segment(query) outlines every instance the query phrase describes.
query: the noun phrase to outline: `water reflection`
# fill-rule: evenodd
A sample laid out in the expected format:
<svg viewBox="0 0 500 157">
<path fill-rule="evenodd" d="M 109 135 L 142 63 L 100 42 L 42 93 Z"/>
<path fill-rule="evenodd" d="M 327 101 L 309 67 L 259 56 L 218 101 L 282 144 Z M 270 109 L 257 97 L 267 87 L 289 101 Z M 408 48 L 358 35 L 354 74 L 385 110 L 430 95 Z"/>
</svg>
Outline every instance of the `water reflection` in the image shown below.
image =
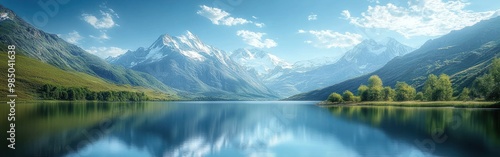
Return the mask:
<svg viewBox="0 0 500 157">
<path fill-rule="evenodd" d="M 332 114 L 345 119 L 363 124 L 368 124 L 375 128 L 380 129 L 392 138 L 408 143 L 412 143 L 417 146 L 420 150 L 440 156 L 500 156 L 500 147 L 500 110 L 494 109 L 466 109 L 444 108 L 414 108 L 392 107 L 352 107 L 334 107 L 329 109 Z"/>
<path fill-rule="evenodd" d="M 388 155 L 392 156 L 405 155 L 417 150 L 408 145 L 397 143 L 387 137 L 378 130 L 371 130 L 366 126 L 348 123 L 340 119 L 334 119 L 326 110 L 310 105 L 313 103 L 267 102 L 241 102 L 191 103 L 181 103 L 169 104 L 174 109 L 170 112 L 162 114 L 152 114 L 144 121 L 137 122 L 137 117 L 126 118 L 121 120 L 123 128 L 114 132 L 109 136 L 88 147 L 83 151 L 72 154 L 68 156 L 122 156 L 132 154 L 144 156 L 277 156 L 330 156 L 334 155 L 347 156 L 370 155 Z M 124 148 L 136 148 L 133 150 L 128 149 L 117 151 L 108 151 L 118 146 Z"/>
<path fill-rule="evenodd" d="M 498 115 L 498 110 L 485 110 L 421 109 L 342 107 L 326 109 L 313 106 L 314 102 L 149 102 L 146 103 L 61 103 L 19 104 L 17 110 L 19 117 L 17 131 L 19 151 L 1 151 L 10 154 L 24 156 L 67 156 L 71 157 L 88 156 L 262 156 L 435 156 L 453 156 L 470 155 L 475 150 L 484 152 L 486 156 L 498 153 Z M 442 128 L 448 138 L 445 142 L 435 143 L 435 149 L 431 151 L 426 139 L 433 140 L 432 135 Z M 424 148 L 414 143 L 416 139 L 422 141 Z M 462 121 L 454 122 L 453 116 L 459 116 Z M 460 131 L 450 131 L 451 127 L 455 128 Z M 7 122 L 2 121 L 2 126 Z M 5 111 L 3 106 L 1 112 Z"/>
</svg>

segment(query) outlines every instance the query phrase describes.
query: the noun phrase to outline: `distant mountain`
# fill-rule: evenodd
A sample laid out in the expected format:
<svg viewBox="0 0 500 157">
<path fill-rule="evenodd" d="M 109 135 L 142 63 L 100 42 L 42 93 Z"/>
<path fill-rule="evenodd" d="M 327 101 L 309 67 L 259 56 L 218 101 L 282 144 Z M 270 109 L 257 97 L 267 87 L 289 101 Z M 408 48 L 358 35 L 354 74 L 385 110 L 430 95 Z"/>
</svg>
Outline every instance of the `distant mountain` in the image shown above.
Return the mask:
<svg viewBox="0 0 500 157">
<path fill-rule="evenodd" d="M 48 84 L 60 87 L 83 87 L 95 92 L 102 91 L 116 91 L 139 92 L 143 92 L 152 100 L 178 100 L 179 98 L 175 95 L 159 92 L 158 91 L 143 87 L 134 87 L 114 84 L 101 78 L 84 73 L 75 71 L 63 70 L 33 58 L 28 57 L 21 54 L 17 54 L 16 57 L 16 80 L 16 95 L 24 100 L 37 100 L 41 98 L 37 90 L 41 87 Z M 6 47 L 8 46 L 0 43 L 0 61 L 5 62 L 8 60 Z M 3 64 L 0 68 L 1 71 L 7 71 L 8 66 Z M 0 94 L 5 95 L 11 94 L 6 90 L 0 90 Z M 0 99 L 5 101 L 9 98 L 5 97 Z M 17 50 L 18 53 L 22 50 Z"/>
<path fill-rule="evenodd" d="M 177 89 L 192 93 L 198 96 L 208 97 L 218 99 L 236 99 L 240 100 L 263 99 L 276 99 L 275 94 L 270 90 L 253 74 L 249 72 L 243 67 L 235 63 L 225 52 L 205 44 L 196 36 L 189 31 L 184 35 L 175 37 L 167 35 L 161 35 L 152 45 L 147 48 L 140 48 L 135 51 L 130 51 L 116 58 L 111 58 L 107 60 L 111 63 L 151 74 L 167 85 Z"/>
<path fill-rule="evenodd" d="M 346 90 L 350 90 L 356 92 L 360 84 L 365 84 L 371 75 L 378 75 L 383 80 L 384 86 L 394 86 L 397 81 L 404 81 L 417 88 L 417 90 L 421 89 L 428 75 L 433 74 L 437 75 L 444 73 L 451 76 L 451 80 L 455 89 L 460 89 L 463 87 L 470 87 L 474 79 L 483 74 L 491 63 L 492 59 L 499 56 L 500 50 L 500 16 L 492 19 L 483 21 L 471 26 L 458 31 L 453 31 L 446 35 L 436 39 L 427 41 L 422 47 L 403 57 L 397 57 L 389 62 L 382 68 L 374 72 L 340 83 L 321 89 L 293 96 L 288 99 L 293 100 L 325 100 L 331 92 L 342 92 Z"/>
<path fill-rule="evenodd" d="M 21 50 L 22 54 L 52 65 L 64 70 L 72 70 L 82 72 L 99 77 L 116 84 L 127 84 L 135 86 L 142 86 L 164 91 L 165 92 L 173 93 L 172 89 L 166 86 L 150 75 L 130 70 L 117 66 L 113 66 L 98 57 L 87 52 L 75 45 L 69 43 L 60 38 L 56 35 L 47 33 L 32 26 L 20 18 L 12 11 L 0 5 L 0 44 L 7 45 L 14 45 Z"/>
<path fill-rule="evenodd" d="M 272 89 L 277 89 L 280 96 L 285 97 L 304 92 L 326 87 L 326 86 L 341 82 L 376 70 L 383 66 L 390 60 L 395 57 L 404 55 L 415 49 L 402 44 L 391 38 L 386 39 L 388 40 L 377 42 L 371 39 L 363 41 L 352 49 L 345 53 L 345 55 L 333 64 L 329 64 L 314 68 L 310 68 L 309 71 L 305 71 L 298 69 L 296 71 L 284 74 L 271 81 L 265 83 Z"/>
<path fill-rule="evenodd" d="M 316 58 L 308 60 L 304 60 L 295 62 L 292 66 L 294 71 L 300 73 L 301 73 L 313 70 L 322 66 L 332 64 L 338 61 L 340 59 L 337 57 L 319 57 L 321 58 Z"/>
<path fill-rule="evenodd" d="M 292 65 L 272 54 L 258 49 L 240 49 L 233 51 L 230 56 L 231 59 L 237 63 L 247 68 L 247 70 L 254 71 L 259 77 L 264 78 L 271 73 L 274 69 L 278 67 L 282 69 L 291 69 Z"/>
</svg>

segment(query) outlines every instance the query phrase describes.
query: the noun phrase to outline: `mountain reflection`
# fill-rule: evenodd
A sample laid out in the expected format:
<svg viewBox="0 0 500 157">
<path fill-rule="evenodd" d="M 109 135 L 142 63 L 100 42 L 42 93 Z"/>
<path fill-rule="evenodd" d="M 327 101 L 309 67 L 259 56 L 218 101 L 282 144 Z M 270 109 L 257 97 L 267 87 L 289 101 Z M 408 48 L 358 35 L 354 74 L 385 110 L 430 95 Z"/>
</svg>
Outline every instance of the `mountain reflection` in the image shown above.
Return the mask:
<svg viewBox="0 0 500 157">
<path fill-rule="evenodd" d="M 325 109 L 312 105 L 316 102 L 149 102 L 145 103 L 48 103 L 24 105 L 19 107 L 19 145 L 26 150 L 17 156 L 68 156 L 72 157 L 89 156 L 118 156 L 122 157 L 133 156 L 251 156 L 435 156 L 467 156 L 481 151 L 482 156 L 498 155 L 499 137 L 497 121 L 499 117 L 498 110 L 438 109 L 397 108 L 385 107 L 338 107 Z M 444 128 L 443 134 L 448 138 L 443 142 L 434 140 L 432 135 Z M 429 151 L 430 145 L 424 142 L 423 146 L 416 144 L 414 140 L 434 142 L 434 149 Z"/>
<path fill-rule="evenodd" d="M 345 119 L 374 127 L 380 129 L 390 137 L 406 143 L 411 143 L 423 151 L 439 156 L 496 156 L 500 155 L 500 126 L 498 122 L 500 118 L 500 110 L 496 109 L 467 109 L 445 108 L 431 108 L 377 107 L 371 107 L 352 106 L 348 107 L 333 107 L 329 109 L 332 114 Z"/>
<path fill-rule="evenodd" d="M 383 155 L 396 156 L 422 153 L 410 145 L 398 143 L 387 137 L 384 133 L 366 126 L 347 122 L 341 119 L 334 118 L 325 110 L 312 105 L 308 102 L 212 102 L 208 103 L 200 102 L 181 102 L 164 104 L 170 107 L 168 112 L 159 111 L 145 115 L 139 115 L 120 119 L 113 127 L 109 135 L 77 152 L 67 155 L 71 156 L 126 156 L 133 154 L 143 156 L 288 156 L 330 156 L 334 155 L 347 156 Z M 124 148 L 119 151 L 109 151 L 117 145 Z"/>
</svg>

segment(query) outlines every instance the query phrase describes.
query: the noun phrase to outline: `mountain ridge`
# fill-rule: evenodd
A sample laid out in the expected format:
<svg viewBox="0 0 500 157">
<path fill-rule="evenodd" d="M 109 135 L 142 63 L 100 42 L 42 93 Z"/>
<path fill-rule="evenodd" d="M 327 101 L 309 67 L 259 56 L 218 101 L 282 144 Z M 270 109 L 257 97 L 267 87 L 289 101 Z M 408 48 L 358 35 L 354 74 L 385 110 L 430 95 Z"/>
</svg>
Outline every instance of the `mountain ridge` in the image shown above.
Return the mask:
<svg viewBox="0 0 500 157">
<path fill-rule="evenodd" d="M 174 90 L 163 84 L 148 74 L 134 71 L 116 66 L 112 66 L 105 61 L 96 56 L 89 53 L 77 46 L 69 43 L 54 34 L 47 33 L 42 30 L 36 28 L 17 16 L 13 11 L 0 5 L 0 13 L 6 13 L 8 18 L 4 18 L 4 20 L 0 21 L 0 43 L 7 45 L 15 45 L 22 50 L 21 53 L 27 56 L 41 61 L 57 67 L 64 70 L 83 72 L 95 76 L 99 77 L 116 84 L 129 84 L 133 86 L 142 86 L 162 91 L 168 93 L 175 93 Z"/>
<path fill-rule="evenodd" d="M 345 90 L 356 92 L 359 85 L 364 84 L 370 75 L 377 75 L 384 81 L 384 85 L 394 86 L 397 81 L 404 81 L 420 90 L 428 74 L 433 74 L 437 75 L 444 73 L 450 76 L 454 89 L 460 89 L 464 87 L 470 87 L 475 78 L 485 73 L 492 59 L 499 56 L 500 50 L 500 17 L 490 19 L 482 21 L 472 26 L 466 27 L 460 30 L 450 32 L 450 33 L 439 38 L 428 41 L 418 49 L 402 57 L 397 57 L 390 61 L 383 67 L 377 71 L 324 88 L 300 94 L 287 98 L 287 100 L 324 100 L 330 93 L 335 92 L 341 93 Z"/>
<path fill-rule="evenodd" d="M 186 34 L 174 37 L 167 34 L 162 35 L 147 48 L 139 48 L 134 51 L 130 51 L 122 55 L 118 58 L 112 59 L 110 63 L 127 67 L 139 71 L 145 72 L 151 74 L 164 83 L 174 88 L 202 97 L 213 97 L 219 99 L 228 99 L 247 100 L 255 98 L 258 99 L 276 99 L 275 94 L 260 82 L 256 76 L 250 73 L 230 59 L 228 55 L 223 51 L 205 44 L 197 37 L 188 30 Z"/>
<path fill-rule="evenodd" d="M 414 49 L 402 44 L 394 39 L 390 38 L 386 42 L 380 43 L 370 39 L 365 40 L 348 51 L 339 59 L 334 63 L 321 66 L 308 71 L 302 72 L 297 71 L 284 74 L 274 80 L 265 83 L 271 88 L 279 90 L 282 97 L 286 97 L 303 92 L 307 92 L 313 90 L 326 87 L 327 86 L 374 71 L 386 64 L 391 59 L 395 57 L 404 55 L 412 51 Z"/>
</svg>

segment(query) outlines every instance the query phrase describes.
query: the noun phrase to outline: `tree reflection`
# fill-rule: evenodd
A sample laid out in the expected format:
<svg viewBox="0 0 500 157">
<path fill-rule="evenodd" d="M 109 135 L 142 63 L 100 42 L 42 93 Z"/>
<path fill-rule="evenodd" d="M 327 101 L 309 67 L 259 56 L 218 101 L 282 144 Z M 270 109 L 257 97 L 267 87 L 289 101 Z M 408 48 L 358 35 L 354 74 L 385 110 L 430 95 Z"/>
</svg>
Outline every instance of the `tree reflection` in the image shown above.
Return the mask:
<svg viewBox="0 0 500 157">
<path fill-rule="evenodd" d="M 435 149 L 428 152 L 436 154 L 448 156 L 453 151 L 457 152 L 456 156 L 474 156 L 478 153 L 486 155 L 498 155 L 500 152 L 497 148 L 500 146 L 500 127 L 499 123 L 500 117 L 500 110 L 492 109 L 468 109 L 446 108 L 429 108 L 378 106 L 371 107 L 367 106 L 336 106 L 328 109 L 333 115 L 356 122 L 369 125 L 382 130 L 389 136 L 417 145 L 419 140 L 422 141 L 427 139 L 435 145 Z"/>
</svg>

